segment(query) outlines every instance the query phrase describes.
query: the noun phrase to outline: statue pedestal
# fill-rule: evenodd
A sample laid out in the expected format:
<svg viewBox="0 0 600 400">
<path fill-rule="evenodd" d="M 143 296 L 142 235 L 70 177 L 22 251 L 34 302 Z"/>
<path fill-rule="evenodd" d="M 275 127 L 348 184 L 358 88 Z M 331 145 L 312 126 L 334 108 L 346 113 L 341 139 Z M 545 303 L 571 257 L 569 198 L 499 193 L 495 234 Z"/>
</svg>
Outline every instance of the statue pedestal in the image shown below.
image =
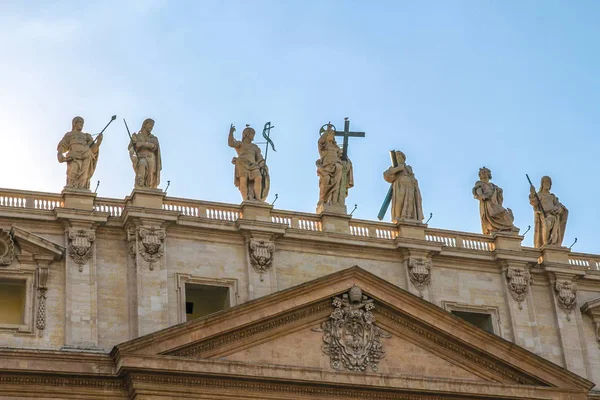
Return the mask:
<svg viewBox="0 0 600 400">
<path fill-rule="evenodd" d="M 96 193 L 94 193 L 87 189 L 77 189 L 69 188 L 65 187 L 61 193 L 63 198 L 64 208 L 86 210 L 92 211 L 94 207 L 94 201 L 96 197 Z"/>
<path fill-rule="evenodd" d="M 419 221 L 415 220 L 400 220 L 396 222 L 396 224 L 398 231 L 398 235 L 399 237 L 415 239 L 425 240 L 425 230 L 427 227 L 427 225 Z"/>
<path fill-rule="evenodd" d="M 273 208 L 273 206 L 269 204 L 264 202 L 254 201 L 242 201 L 241 206 L 242 218 L 244 219 L 262 221 L 267 222 L 271 222 L 271 211 Z"/>
<path fill-rule="evenodd" d="M 497 232 L 492 235 L 494 243 L 495 250 L 504 250 L 521 251 L 521 245 L 523 237 L 516 232 Z"/>
<path fill-rule="evenodd" d="M 562 246 L 554 246 L 548 245 L 540 248 L 542 255 L 542 262 L 547 263 L 569 264 L 569 257 L 570 249 L 566 247 Z"/>
<path fill-rule="evenodd" d="M 135 207 L 162 209 L 164 197 L 166 196 L 166 193 L 160 189 L 142 188 L 134 188 L 130 196 L 126 200 L 126 204 Z"/>
<path fill-rule="evenodd" d="M 334 214 L 347 215 L 347 209 L 346 205 L 342 204 L 322 204 L 317 206 L 316 213 L 319 214 L 327 213 L 330 214 Z"/>
</svg>

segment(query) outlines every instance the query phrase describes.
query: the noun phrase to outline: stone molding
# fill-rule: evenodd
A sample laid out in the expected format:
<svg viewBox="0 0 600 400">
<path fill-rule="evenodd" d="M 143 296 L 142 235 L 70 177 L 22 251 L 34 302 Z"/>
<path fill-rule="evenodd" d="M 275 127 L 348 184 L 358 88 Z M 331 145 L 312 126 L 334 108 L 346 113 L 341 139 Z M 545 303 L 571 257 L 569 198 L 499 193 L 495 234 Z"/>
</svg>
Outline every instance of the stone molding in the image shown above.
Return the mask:
<svg viewBox="0 0 600 400">
<path fill-rule="evenodd" d="M 36 320 L 36 328 L 40 330 L 44 330 L 46 326 L 46 294 L 48 289 L 47 284 L 48 277 L 49 273 L 49 269 L 46 267 L 40 267 L 37 271 L 37 279 L 38 301 L 38 306 Z"/>
<path fill-rule="evenodd" d="M 567 279 L 557 279 L 554 284 L 554 290 L 556 294 L 556 299 L 558 307 L 565 312 L 567 320 L 570 321 L 570 316 L 571 312 L 575 309 L 577 302 L 577 287 L 576 283 L 571 280 Z"/>
<path fill-rule="evenodd" d="M 275 242 L 271 240 L 263 240 L 254 238 L 250 238 L 248 244 L 250 263 L 255 271 L 262 276 L 271 268 L 273 260 L 273 255 L 275 248 Z"/>
<path fill-rule="evenodd" d="M 589 316 L 592 320 L 595 336 L 595 337 L 600 349 L 600 297 L 597 297 L 585 303 L 581 308 L 581 312 Z"/>
<path fill-rule="evenodd" d="M 180 323 L 187 322 L 186 317 L 186 309 L 185 304 L 186 300 L 185 295 L 185 287 L 186 283 L 203 285 L 224 287 L 228 288 L 230 307 L 235 307 L 238 303 L 238 279 L 214 278 L 206 278 L 183 273 L 175 273 L 176 290 L 178 294 L 178 322 Z"/>
<path fill-rule="evenodd" d="M 69 254 L 75 263 L 78 264 L 79 272 L 83 272 L 83 266 L 89 261 L 93 254 L 93 242 L 96 237 L 94 229 L 70 228 L 68 230 L 68 237 L 69 241 L 68 248 Z"/>
<path fill-rule="evenodd" d="M 433 264 L 431 259 L 410 257 L 407 264 L 408 266 L 409 277 L 411 282 L 418 290 L 421 297 L 423 297 L 423 291 L 430 285 L 431 279 L 431 269 Z"/>
<path fill-rule="evenodd" d="M 0 228 L 0 267 L 4 267 L 10 265 L 15 257 L 15 248 L 13 239 L 10 233 Z"/>
<path fill-rule="evenodd" d="M 519 309 L 523 309 L 522 304 L 525 300 L 532 282 L 532 277 L 530 271 L 524 268 L 520 268 L 508 267 L 506 271 L 506 276 L 508 289 L 511 296 L 518 304 Z"/>
</svg>

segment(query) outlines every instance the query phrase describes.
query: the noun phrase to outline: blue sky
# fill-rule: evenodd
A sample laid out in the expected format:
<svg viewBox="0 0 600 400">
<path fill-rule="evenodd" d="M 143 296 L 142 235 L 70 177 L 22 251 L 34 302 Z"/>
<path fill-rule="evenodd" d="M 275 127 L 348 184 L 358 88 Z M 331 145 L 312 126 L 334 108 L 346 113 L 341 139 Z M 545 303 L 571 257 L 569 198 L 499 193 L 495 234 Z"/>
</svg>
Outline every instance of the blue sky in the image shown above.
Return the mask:
<svg viewBox="0 0 600 400">
<path fill-rule="evenodd" d="M 56 161 L 56 146 L 76 114 L 86 118 L 85 130 L 96 134 L 115 113 L 119 118 L 106 132 L 92 186 L 100 179 L 99 196 L 124 198 L 133 188 L 133 173 L 127 150 L 128 139 L 121 118 L 136 132 L 145 117 L 154 117 L 163 155 L 163 189 L 169 179 L 171 196 L 240 203 L 239 193 L 233 185 L 232 149 L 226 145 L 229 123 L 241 129 L 247 122 L 259 130 L 267 120 L 272 122 L 277 153 L 268 152 L 272 180 L 270 200 L 278 193 L 277 208 L 314 212 L 318 195 L 316 170 L 318 127 L 330 120 L 340 127 L 349 116 L 352 129 L 366 131 L 366 138 L 351 140 L 349 154 L 354 164 L 355 184 L 347 200 L 349 211 L 357 203 L 356 218 L 375 219 L 388 187 L 381 174 L 389 165 L 389 149 L 403 150 L 420 183 L 426 216 L 432 211 L 431 227 L 480 232 L 478 205 L 470 193 L 482 164 L 492 169 L 494 182 L 504 189 L 506 206 L 511 207 L 522 232 L 533 222 L 525 173 L 529 173 L 537 187 L 542 174 L 554 179 L 553 191 L 571 211 L 564 245 L 580 239 L 573 250 L 600 253 L 595 227 L 600 223 L 599 188 L 597 182 L 600 117 L 600 1 L 315 1 L 141 1 L 0 1 L 0 99 L 2 187 L 60 192 L 65 182 L 65 166 Z M 531 246 L 532 232 L 524 242 Z"/>
</svg>

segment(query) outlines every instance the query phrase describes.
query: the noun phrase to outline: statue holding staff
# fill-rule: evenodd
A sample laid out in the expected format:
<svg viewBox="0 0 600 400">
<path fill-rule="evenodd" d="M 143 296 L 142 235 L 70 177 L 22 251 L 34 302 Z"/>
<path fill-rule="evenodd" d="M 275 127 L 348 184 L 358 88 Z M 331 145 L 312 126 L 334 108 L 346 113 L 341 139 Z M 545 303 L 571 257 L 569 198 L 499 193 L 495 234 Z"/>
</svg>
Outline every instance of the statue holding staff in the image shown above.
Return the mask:
<svg viewBox="0 0 600 400">
<path fill-rule="evenodd" d="M 480 204 L 480 215 L 483 234 L 490 235 L 497 232 L 517 232 L 520 230 L 513 225 L 514 217 L 510 208 L 503 208 L 503 190 L 491 182 L 492 177 L 491 172 L 488 168 L 482 167 L 479 171 L 479 176 L 480 180 L 476 182 L 475 186 L 472 191 L 475 199 L 479 200 Z"/>
<path fill-rule="evenodd" d="M 558 198 L 550 192 L 552 185 L 552 180 L 548 175 L 541 178 L 540 190 L 536 193 L 534 185 L 530 183 L 530 191 L 529 200 L 534 210 L 534 221 L 535 225 L 534 232 L 534 247 L 539 248 L 546 245 L 561 246 L 563 241 L 568 217 L 568 211 L 566 207 L 560 203 Z"/>
<path fill-rule="evenodd" d="M 65 188 L 89 190 L 90 186 L 90 181 L 95 171 L 98 159 L 99 149 L 103 139 L 103 132 L 117 116 L 113 116 L 110 121 L 95 139 L 88 133 L 82 132 L 84 121 L 83 117 L 78 116 L 72 119 L 72 130 L 65 134 L 57 146 L 57 158 L 60 163 L 67 163 L 67 175 Z"/>
<path fill-rule="evenodd" d="M 345 207 L 345 199 L 348 193 L 348 189 L 354 186 L 352 164 L 349 159 L 343 160 L 343 151 L 338 145 L 335 139 L 336 132 L 332 124 L 328 122 L 325 129 L 321 128 L 322 133 L 318 141 L 318 147 L 320 158 L 316 161 L 317 171 L 319 178 L 319 200 L 317 206 L 317 213 L 321 211 L 328 205 L 337 205 Z"/>
<path fill-rule="evenodd" d="M 384 179 L 392 185 L 391 211 L 392 221 L 396 223 L 402 220 L 410 220 L 422 222 L 424 218 L 422 208 L 422 199 L 419 187 L 411 166 L 406 164 L 406 157 L 404 153 L 400 151 L 391 151 L 390 154 L 394 162 L 392 166 L 386 170 L 383 174 Z"/>
<path fill-rule="evenodd" d="M 158 139 L 152 132 L 155 122 L 153 119 L 147 118 L 143 123 L 140 131 L 130 136 L 130 142 L 128 148 L 134 171 L 135 171 L 135 187 L 144 188 L 157 188 L 160 183 L 160 174 L 162 167 L 160 147 Z"/>
<path fill-rule="evenodd" d="M 248 125 L 243 131 L 241 141 L 236 140 L 233 135 L 236 129 L 233 123 L 230 127 L 228 139 L 228 145 L 236 150 L 238 157 L 233 158 L 231 163 L 235 165 L 234 174 L 234 185 L 239 188 L 243 201 L 257 201 L 264 202 L 267 198 L 270 186 L 270 180 L 268 168 L 259 148 L 254 142 L 255 130 Z"/>
</svg>

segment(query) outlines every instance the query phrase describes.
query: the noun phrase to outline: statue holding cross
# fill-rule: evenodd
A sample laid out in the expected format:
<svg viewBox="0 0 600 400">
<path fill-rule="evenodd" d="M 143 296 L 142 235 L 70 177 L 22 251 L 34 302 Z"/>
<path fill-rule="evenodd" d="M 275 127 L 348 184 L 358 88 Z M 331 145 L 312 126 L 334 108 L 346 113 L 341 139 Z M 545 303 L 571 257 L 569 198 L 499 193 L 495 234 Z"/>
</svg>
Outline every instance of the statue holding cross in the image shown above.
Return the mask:
<svg viewBox="0 0 600 400">
<path fill-rule="evenodd" d="M 323 125 L 320 130 L 321 135 L 318 141 L 318 147 L 320 158 L 316 161 L 317 171 L 319 178 L 319 200 L 317 206 L 317 213 L 321 213 L 327 211 L 346 214 L 345 198 L 347 197 L 348 189 L 354 186 L 353 177 L 352 164 L 348 156 L 348 137 L 365 137 L 365 132 L 351 132 L 349 129 L 349 120 L 345 117 L 345 126 L 343 132 L 337 132 L 335 126 L 330 123 Z M 335 139 L 335 136 L 340 136 L 344 138 L 341 150 Z"/>
</svg>

